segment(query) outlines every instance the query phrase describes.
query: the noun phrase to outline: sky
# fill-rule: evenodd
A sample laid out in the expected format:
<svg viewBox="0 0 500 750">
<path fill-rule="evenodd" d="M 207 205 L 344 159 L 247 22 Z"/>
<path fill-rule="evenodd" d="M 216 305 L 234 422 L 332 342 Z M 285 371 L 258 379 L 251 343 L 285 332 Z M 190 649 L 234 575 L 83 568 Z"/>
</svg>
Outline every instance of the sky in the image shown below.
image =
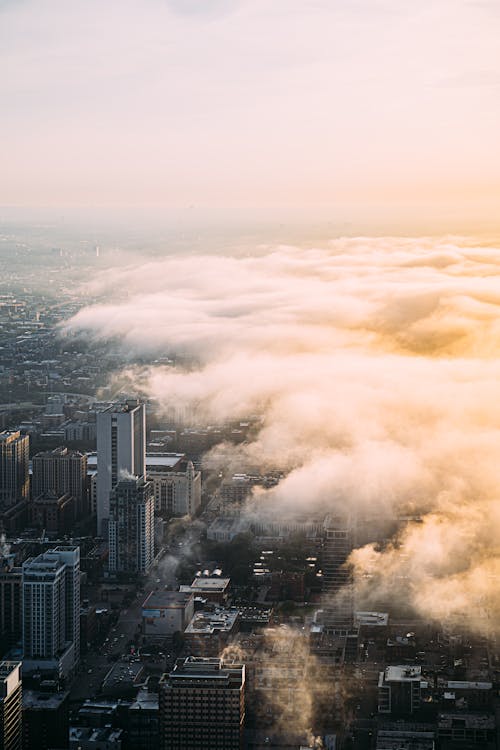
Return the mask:
<svg viewBox="0 0 500 750">
<path fill-rule="evenodd" d="M 474 229 L 494 228 L 500 196 L 500 54 L 500 9 L 494 0 L 215 0 L 0 0 L 0 78 L 2 153 L 1 206 L 81 206 L 145 208 L 268 215 L 277 210 L 312 221 L 319 216 L 347 217 L 357 222 L 382 216 L 404 221 L 423 232 L 437 219 L 451 231 L 467 223 Z"/>
</svg>

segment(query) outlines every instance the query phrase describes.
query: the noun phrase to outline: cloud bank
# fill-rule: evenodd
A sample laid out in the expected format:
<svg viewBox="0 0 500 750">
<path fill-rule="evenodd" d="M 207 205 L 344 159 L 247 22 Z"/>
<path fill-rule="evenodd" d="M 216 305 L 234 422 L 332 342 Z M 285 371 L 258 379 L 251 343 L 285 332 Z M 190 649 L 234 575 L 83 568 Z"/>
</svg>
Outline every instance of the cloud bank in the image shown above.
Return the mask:
<svg viewBox="0 0 500 750">
<path fill-rule="evenodd" d="M 497 605 L 496 589 L 500 567 L 500 504 L 499 500 L 500 402 L 497 395 L 500 378 L 500 257 L 498 249 L 461 238 L 339 238 L 319 248 L 259 247 L 252 256 L 172 256 L 107 271 L 91 282 L 89 290 L 107 302 L 84 308 L 66 325 L 70 332 L 85 332 L 99 338 L 120 337 L 125 350 L 153 354 L 179 352 L 196 357 L 196 365 L 183 369 L 165 367 L 131 368 L 123 375 L 164 408 L 182 405 L 196 412 L 201 421 L 263 415 L 253 442 L 237 449 L 222 445 L 217 452 L 222 461 L 240 467 L 242 461 L 282 469 L 287 475 L 277 487 L 258 496 L 257 503 L 281 513 L 320 507 L 349 507 L 361 519 L 423 514 L 423 522 L 406 527 L 395 543 L 381 550 L 370 544 L 352 555 L 362 602 L 401 580 L 414 608 L 433 619 L 459 617 L 475 628 L 491 629 Z"/>
</svg>

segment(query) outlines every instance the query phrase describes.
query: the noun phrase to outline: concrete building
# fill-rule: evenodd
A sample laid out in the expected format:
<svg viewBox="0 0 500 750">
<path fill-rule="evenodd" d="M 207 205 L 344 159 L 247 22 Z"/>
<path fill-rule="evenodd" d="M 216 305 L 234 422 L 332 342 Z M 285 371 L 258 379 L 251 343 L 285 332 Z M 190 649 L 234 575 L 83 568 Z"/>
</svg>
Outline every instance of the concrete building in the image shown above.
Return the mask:
<svg viewBox="0 0 500 750">
<path fill-rule="evenodd" d="M 79 548 L 75 546 L 59 546 L 34 558 L 28 559 L 23 565 L 23 668 L 24 672 L 47 671 L 65 677 L 73 673 L 79 661 L 80 645 L 80 559 Z"/>
<path fill-rule="evenodd" d="M 41 530 L 44 530 L 47 536 L 58 537 L 70 533 L 72 529 L 77 516 L 77 503 L 75 497 L 69 493 L 61 495 L 47 491 L 34 499 L 30 505 L 30 518 L 31 524 Z"/>
<path fill-rule="evenodd" d="M 174 591 L 155 591 L 149 594 L 142 607 L 142 634 L 149 640 L 162 640 L 176 632 L 183 632 L 187 625 L 192 619 L 194 612 L 194 594 Z"/>
<path fill-rule="evenodd" d="M 97 414 L 97 510 L 98 534 L 106 535 L 106 528 L 110 513 L 110 494 L 119 480 L 125 475 L 144 476 L 146 467 L 145 462 L 146 429 L 145 418 L 145 406 L 134 399 L 123 404 L 111 406 L 104 411 Z"/>
<path fill-rule="evenodd" d="M 0 750 L 21 750 L 22 746 L 22 693 L 21 670 L 21 662 L 15 662 L 1 661 L 0 666 Z"/>
<path fill-rule="evenodd" d="M 59 497 L 68 494 L 75 498 L 77 516 L 88 511 L 87 470 L 87 456 L 79 451 L 69 450 L 64 447 L 59 447 L 51 451 L 40 452 L 32 458 L 32 497 L 36 498 L 45 493 L 50 493 Z"/>
<path fill-rule="evenodd" d="M 427 687 L 427 683 L 423 680 L 420 666 L 390 666 L 379 674 L 378 689 L 378 714 L 389 714 L 397 716 L 411 715 L 420 709 L 422 690 Z"/>
<path fill-rule="evenodd" d="M 233 664 L 226 665 L 219 659 L 190 657 L 179 661 L 171 673 L 162 677 L 159 686 L 160 726 L 160 749 L 165 750 L 221 750 L 240 750 L 243 746 L 243 734 L 245 715 L 245 666 Z"/>
<path fill-rule="evenodd" d="M 23 750 L 50 750 L 54 748 L 68 748 L 69 713 L 69 692 L 46 692 L 31 690 L 23 690 Z"/>
<path fill-rule="evenodd" d="M 325 629 L 340 635 L 346 635 L 353 630 L 354 619 L 354 604 L 352 580 L 351 572 L 346 564 L 353 547 L 353 527 L 349 518 L 329 516 L 324 521 L 324 529 L 325 537 L 323 551 L 323 619 Z"/>
<path fill-rule="evenodd" d="M 180 591 L 186 593 L 193 593 L 195 597 L 200 597 L 212 602 L 223 604 L 227 602 L 229 591 L 230 579 L 217 576 L 201 576 L 194 579 L 191 585 L 180 585 Z"/>
<path fill-rule="evenodd" d="M 152 483 L 144 481 L 143 476 L 120 480 L 113 489 L 110 496 L 109 541 L 109 571 L 119 573 L 139 573 L 144 574 L 148 572 L 154 560 L 154 502 Z"/>
<path fill-rule="evenodd" d="M 239 609 L 228 609 L 216 607 L 212 610 L 201 610 L 196 612 L 186 628 L 184 633 L 187 648 L 189 653 L 194 656 L 217 657 L 233 638 L 239 630 Z"/>
<path fill-rule="evenodd" d="M 14 565 L 14 555 L 9 555 L 5 549 L 3 556 L 0 549 L 0 656 L 21 639 L 22 631 L 22 568 Z"/>
<path fill-rule="evenodd" d="M 29 499 L 29 437 L 17 431 L 2 431 L 0 435 L 0 507 L 9 507 Z"/>
<path fill-rule="evenodd" d="M 184 454 L 159 453 L 146 455 L 146 470 L 148 479 L 153 485 L 155 500 L 155 513 L 167 516 L 174 516 L 195 515 L 201 504 L 201 472 L 195 470 L 192 462 L 187 460 Z"/>
</svg>

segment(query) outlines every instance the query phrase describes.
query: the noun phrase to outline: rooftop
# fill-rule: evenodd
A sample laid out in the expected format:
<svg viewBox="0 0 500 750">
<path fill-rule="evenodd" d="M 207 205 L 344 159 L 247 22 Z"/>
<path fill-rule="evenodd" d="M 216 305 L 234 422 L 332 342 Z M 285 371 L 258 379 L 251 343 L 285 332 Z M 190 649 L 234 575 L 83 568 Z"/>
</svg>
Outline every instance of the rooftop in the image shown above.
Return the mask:
<svg viewBox="0 0 500 750">
<path fill-rule="evenodd" d="M 41 692 L 33 690 L 27 690 L 23 689 L 23 708 L 46 710 L 50 709 L 55 710 L 63 703 L 68 696 L 70 692 Z"/>
<path fill-rule="evenodd" d="M 201 611 L 196 612 L 185 630 L 185 634 L 200 634 L 211 635 L 216 632 L 223 631 L 231 632 L 238 618 L 239 614 L 238 609 L 226 609 L 220 608 L 213 612 Z"/>
<path fill-rule="evenodd" d="M 177 591 L 155 591 L 151 592 L 142 605 L 144 609 L 159 609 L 185 606 L 188 603 L 192 596 L 191 592 Z"/>
</svg>

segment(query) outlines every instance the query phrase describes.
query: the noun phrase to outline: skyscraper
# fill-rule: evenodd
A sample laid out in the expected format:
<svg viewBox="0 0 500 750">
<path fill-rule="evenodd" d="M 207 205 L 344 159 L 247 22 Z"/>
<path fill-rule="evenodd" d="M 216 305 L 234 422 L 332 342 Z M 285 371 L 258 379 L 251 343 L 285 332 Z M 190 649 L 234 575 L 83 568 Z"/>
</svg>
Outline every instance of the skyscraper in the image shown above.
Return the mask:
<svg viewBox="0 0 500 750">
<path fill-rule="evenodd" d="M 183 661 L 179 660 L 171 674 L 164 674 L 159 685 L 160 729 L 160 750 L 218 750 L 222 748 L 226 750 L 239 750 L 242 746 L 245 715 L 245 665 L 227 664 L 217 658 L 203 658 L 189 657 Z"/>
<path fill-rule="evenodd" d="M 21 750 L 22 744 L 22 694 L 21 671 L 21 662 L 15 662 L 1 661 L 0 666 L 0 750 Z"/>
<path fill-rule="evenodd" d="M 123 404 L 112 406 L 97 415 L 97 526 L 98 534 L 105 535 L 107 531 L 107 523 L 109 519 L 110 493 L 122 475 L 143 476 L 145 472 L 145 450 L 146 440 L 145 407 L 136 400 L 130 400 Z"/>
<path fill-rule="evenodd" d="M 145 481 L 143 477 L 133 477 L 120 480 L 112 491 L 110 497 L 110 515 L 108 528 L 109 548 L 109 568 L 111 572 L 147 573 L 154 560 L 154 495 L 152 483 Z"/>
<path fill-rule="evenodd" d="M 354 614 L 354 607 L 352 577 L 347 561 L 353 547 L 353 523 L 347 516 L 327 516 L 324 523 L 325 537 L 323 551 L 323 608 L 325 630 L 345 636 L 353 628 Z"/>
<path fill-rule="evenodd" d="M 9 507 L 21 501 L 29 499 L 29 437 L 17 431 L 2 431 L 0 435 L 0 506 Z"/>
<path fill-rule="evenodd" d="M 32 497 L 36 498 L 45 493 L 53 493 L 59 497 L 68 493 L 75 498 L 78 516 L 86 510 L 87 504 L 87 456 L 78 451 L 70 450 L 65 447 L 59 447 L 53 450 L 37 453 L 32 460 Z"/>
<path fill-rule="evenodd" d="M 28 672 L 38 670 L 56 672 L 61 675 L 67 675 L 73 672 L 79 660 L 80 634 L 80 557 L 79 546 L 60 546 L 28 560 L 23 564 L 23 648 L 24 652 L 23 669 Z"/>
</svg>

